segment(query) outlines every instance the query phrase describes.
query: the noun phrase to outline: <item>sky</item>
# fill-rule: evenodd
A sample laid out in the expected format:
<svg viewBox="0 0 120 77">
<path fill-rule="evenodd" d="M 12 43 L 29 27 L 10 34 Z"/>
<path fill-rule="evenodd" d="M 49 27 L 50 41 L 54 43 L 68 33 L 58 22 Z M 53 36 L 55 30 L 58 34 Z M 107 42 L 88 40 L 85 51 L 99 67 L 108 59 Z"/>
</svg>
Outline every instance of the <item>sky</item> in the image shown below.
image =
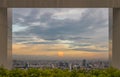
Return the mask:
<svg viewBox="0 0 120 77">
<path fill-rule="evenodd" d="M 108 9 L 106 8 L 13 8 L 13 25 L 12 23 L 13 29 L 13 54 L 15 58 L 23 59 L 27 58 L 32 59 L 51 60 L 64 60 L 89 59 L 108 59 L 108 13 Z"/>
</svg>

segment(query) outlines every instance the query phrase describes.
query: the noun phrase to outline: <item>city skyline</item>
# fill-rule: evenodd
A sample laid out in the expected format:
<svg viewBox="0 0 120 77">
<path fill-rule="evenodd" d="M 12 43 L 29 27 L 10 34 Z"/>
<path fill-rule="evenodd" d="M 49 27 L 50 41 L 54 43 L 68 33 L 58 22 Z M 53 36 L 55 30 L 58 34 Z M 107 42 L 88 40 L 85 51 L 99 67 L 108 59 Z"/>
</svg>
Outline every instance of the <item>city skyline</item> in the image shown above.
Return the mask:
<svg viewBox="0 0 120 77">
<path fill-rule="evenodd" d="M 13 55 L 23 55 L 40 56 L 38 57 L 46 60 L 47 59 L 55 59 L 53 58 L 60 59 L 67 59 L 65 58 L 74 59 L 82 58 L 91 59 L 108 59 L 108 13 L 108 9 L 106 8 L 80 8 L 28 8 L 14 8 L 13 11 Z"/>
</svg>

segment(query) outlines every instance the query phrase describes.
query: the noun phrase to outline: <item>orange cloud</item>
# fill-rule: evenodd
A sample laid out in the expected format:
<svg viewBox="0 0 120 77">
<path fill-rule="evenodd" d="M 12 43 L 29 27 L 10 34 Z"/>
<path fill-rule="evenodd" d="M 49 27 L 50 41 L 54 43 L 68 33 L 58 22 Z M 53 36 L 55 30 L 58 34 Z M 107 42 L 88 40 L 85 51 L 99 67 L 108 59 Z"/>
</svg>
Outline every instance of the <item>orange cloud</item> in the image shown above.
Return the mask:
<svg viewBox="0 0 120 77">
<path fill-rule="evenodd" d="M 37 55 L 41 56 L 39 55 L 45 56 L 43 55 L 48 56 L 60 56 L 64 58 L 69 58 L 67 57 L 74 58 L 89 58 L 90 59 L 94 58 L 107 59 L 109 54 L 107 53 L 109 52 L 95 52 L 81 51 L 77 51 L 68 49 L 68 45 L 64 44 L 66 45 L 60 44 L 51 45 L 47 44 L 49 45 L 44 44 L 36 45 L 32 45 L 18 44 L 13 44 L 13 55 Z M 51 51 L 49 51 L 49 49 L 54 49 Z"/>
</svg>

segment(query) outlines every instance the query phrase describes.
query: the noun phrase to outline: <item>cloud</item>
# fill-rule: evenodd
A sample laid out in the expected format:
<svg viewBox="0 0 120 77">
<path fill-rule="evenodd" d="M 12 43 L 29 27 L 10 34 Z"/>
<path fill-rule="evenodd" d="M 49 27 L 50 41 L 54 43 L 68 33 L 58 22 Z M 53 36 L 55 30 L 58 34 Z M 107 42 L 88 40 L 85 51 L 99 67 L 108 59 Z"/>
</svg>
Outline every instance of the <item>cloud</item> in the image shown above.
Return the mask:
<svg viewBox="0 0 120 77">
<path fill-rule="evenodd" d="M 84 13 L 87 9 L 78 9 L 80 10 L 76 9 L 64 9 L 64 10 L 53 14 L 52 17 L 52 18 L 60 20 L 65 20 L 66 19 L 71 20 L 69 19 L 74 20 L 80 20 L 82 17 Z"/>
<path fill-rule="evenodd" d="M 49 45 L 53 46 L 57 44 L 67 45 L 69 50 L 80 51 L 99 52 L 109 51 L 108 50 L 108 9 L 106 8 L 86 8 L 80 9 L 82 8 L 37 8 L 21 9 L 15 8 L 17 9 L 13 9 L 13 43 L 16 44 L 35 45 Z M 53 49 L 47 49 L 50 51 L 55 50 Z M 92 48 L 91 46 L 98 47 L 96 48 Z M 64 47 L 63 50 L 65 50 Z M 15 27 L 16 26 L 18 27 Z"/>
<path fill-rule="evenodd" d="M 18 44 L 14 44 L 13 47 L 13 51 L 15 59 L 19 58 L 20 59 L 24 59 L 25 61 L 25 59 L 29 60 L 27 59 L 38 60 L 73 60 L 80 59 L 78 60 L 83 59 L 108 59 L 108 55 L 107 53 L 109 52 L 98 52 L 100 53 L 96 52 L 91 52 L 83 50 L 78 50 L 80 51 L 65 49 L 69 46 L 60 44 L 58 45 L 52 45 L 54 46 L 48 45 L 43 45 L 45 44 L 41 45 L 30 45 Z M 58 55 L 59 52 L 63 52 L 64 54 L 65 55 L 61 57 L 59 56 Z M 32 57 L 32 58 L 29 57 L 33 56 Z"/>
</svg>

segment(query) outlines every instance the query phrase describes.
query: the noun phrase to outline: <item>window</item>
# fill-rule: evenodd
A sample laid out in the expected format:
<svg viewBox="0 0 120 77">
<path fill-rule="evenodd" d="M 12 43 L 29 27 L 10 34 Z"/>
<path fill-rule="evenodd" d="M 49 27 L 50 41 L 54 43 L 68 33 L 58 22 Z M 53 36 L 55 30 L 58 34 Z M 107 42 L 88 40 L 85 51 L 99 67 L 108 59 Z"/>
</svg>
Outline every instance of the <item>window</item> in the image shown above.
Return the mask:
<svg viewBox="0 0 120 77">
<path fill-rule="evenodd" d="M 78 67 L 78 68 L 82 67 L 87 68 L 94 68 L 92 67 L 100 68 L 104 68 L 109 66 L 108 57 L 108 9 L 106 8 L 56 8 L 14 8 L 13 11 L 13 55 L 14 59 L 13 64 L 14 67 L 19 67 L 19 65 L 23 65 L 23 68 L 25 64 L 29 64 L 32 65 L 28 67 L 38 67 L 42 68 L 45 67 L 49 67 L 56 68 L 54 67 L 61 68 L 69 68 L 69 64 L 70 65 L 74 68 Z"/>
</svg>

